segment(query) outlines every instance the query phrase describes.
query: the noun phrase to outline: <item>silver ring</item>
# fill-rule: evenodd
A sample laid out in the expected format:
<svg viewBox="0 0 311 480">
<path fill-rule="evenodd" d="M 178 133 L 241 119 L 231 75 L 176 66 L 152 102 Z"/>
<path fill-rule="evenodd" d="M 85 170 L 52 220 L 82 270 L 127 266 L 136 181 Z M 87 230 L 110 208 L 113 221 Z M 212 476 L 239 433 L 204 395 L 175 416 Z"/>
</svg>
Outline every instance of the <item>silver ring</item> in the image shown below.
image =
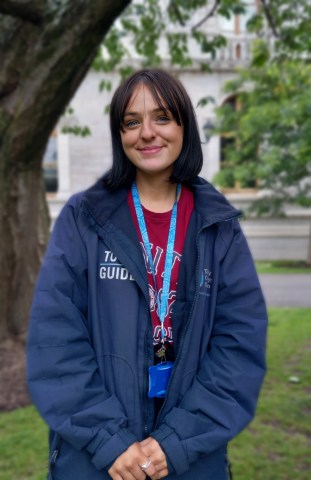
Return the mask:
<svg viewBox="0 0 311 480">
<path fill-rule="evenodd" d="M 152 463 L 150 458 L 147 459 L 149 460 L 145 463 L 141 465 L 138 466 L 141 468 L 142 472 L 143 471 L 149 468 L 151 464 Z"/>
</svg>

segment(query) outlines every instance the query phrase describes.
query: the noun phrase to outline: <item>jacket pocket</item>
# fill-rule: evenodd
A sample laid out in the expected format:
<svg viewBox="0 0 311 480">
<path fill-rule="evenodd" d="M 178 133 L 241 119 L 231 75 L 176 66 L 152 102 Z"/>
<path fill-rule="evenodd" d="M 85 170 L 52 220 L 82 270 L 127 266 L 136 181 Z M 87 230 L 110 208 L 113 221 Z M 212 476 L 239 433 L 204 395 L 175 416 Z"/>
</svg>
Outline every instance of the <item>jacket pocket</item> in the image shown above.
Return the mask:
<svg viewBox="0 0 311 480">
<path fill-rule="evenodd" d="M 131 366 L 127 361 L 127 360 L 120 356 L 115 354 L 107 354 L 97 357 L 98 366 L 106 389 L 110 394 L 115 395 L 122 405 L 128 419 L 128 428 L 132 429 L 134 427 L 136 419 L 136 411 L 137 409 L 136 400 L 138 396 L 137 388 L 137 383 L 135 379 L 135 375 Z"/>
</svg>

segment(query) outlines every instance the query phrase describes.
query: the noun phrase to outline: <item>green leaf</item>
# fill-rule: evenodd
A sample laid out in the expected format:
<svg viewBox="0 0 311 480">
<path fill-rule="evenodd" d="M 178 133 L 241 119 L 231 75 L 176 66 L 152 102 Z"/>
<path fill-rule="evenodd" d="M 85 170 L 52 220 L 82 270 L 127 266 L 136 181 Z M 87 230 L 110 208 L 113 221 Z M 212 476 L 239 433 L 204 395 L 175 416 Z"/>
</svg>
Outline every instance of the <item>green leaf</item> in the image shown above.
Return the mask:
<svg viewBox="0 0 311 480">
<path fill-rule="evenodd" d="M 267 44 L 264 40 L 259 39 L 255 41 L 254 40 L 252 47 L 252 65 L 256 67 L 260 67 L 267 63 L 270 58 L 270 50 Z"/>
<path fill-rule="evenodd" d="M 255 14 L 248 20 L 246 25 L 248 31 L 254 33 L 261 32 L 264 26 L 264 19 L 262 15 L 260 14 Z"/>
<path fill-rule="evenodd" d="M 109 92 L 110 92 L 112 88 L 112 84 L 111 81 L 103 79 L 103 81 L 102 79 L 99 85 L 99 89 L 101 93 L 103 91 L 106 90 Z"/>
<path fill-rule="evenodd" d="M 211 104 L 209 103 L 215 104 L 215 98 L 211 96 L 205 96 L 199 100 L 197 104 L 197 108 L 200 107 L 204 107 L 208 104 Z"/>
<path fill-rule="evenodd" d="M 85 126 L 84 127 L 76 126 L 64 126 L 62 129 L 62 133 L 67 134 L 72 134 L 72 135 L 84 137 L 89 136 L 91 135 L 91 131 L 89 127 Z"/>
</svg>

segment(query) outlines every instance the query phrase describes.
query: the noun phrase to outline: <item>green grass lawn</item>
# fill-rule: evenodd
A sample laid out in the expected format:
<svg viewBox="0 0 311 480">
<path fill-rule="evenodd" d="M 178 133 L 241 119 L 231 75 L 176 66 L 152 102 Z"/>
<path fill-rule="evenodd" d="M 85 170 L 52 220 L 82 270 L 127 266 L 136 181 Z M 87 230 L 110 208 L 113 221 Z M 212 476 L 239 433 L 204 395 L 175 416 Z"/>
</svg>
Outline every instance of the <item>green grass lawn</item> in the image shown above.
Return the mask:
<svg viewBox="0 0 311 480">
<path fill-rule="evenodd" d="M 310 421 L 311 405 L 310 397 L 311 385 L 310 359 L 311 355 L 311 311 L 307 309 L 270 309 L 270 322 L 267 353 L 268 371 L 261 394 L 256 417 L 249 427 L 236 438 L 231 444 L 229 450 L 235 480 L 308 480 L 310 476 L 310 449 L 311 425 Z"/>
<path fill-rule="evenodd" d="M 256 269 L 259 274 L 267 273 L 270 274 L 286 274 L 290 273 L 297 274 L 311 274 L 311 266 L 302 261 L 278 260 L 280 261 L 256 261 Z"/>
<path fill-rule="evenodd" d="M 310 415 L 311 411 L 310 393 L 311 387 L 310 355 L 311 351 L 311 311 L 307 309 L 271 309 L 268 342 L 268 370 L 258 407 L 257 416 L 250 426 L 230 444 L 229 451 L 234 476 L 234 480 L 309 480 L 311 467 L 309 450 L 311 433 Z M 46 476 L 47 452 L 47 429 L 33 407 L 28 407 L 0 415 L 0 480 L 44 480 Z"/>
<path fill-rule="evenodd" d="M 47 469 L 47 428 L 37 413 L 33 406 L 23 408 L 7 413 L 1 413 L 0 418 L 0 480 L 45 480 Z"/>
</svg>

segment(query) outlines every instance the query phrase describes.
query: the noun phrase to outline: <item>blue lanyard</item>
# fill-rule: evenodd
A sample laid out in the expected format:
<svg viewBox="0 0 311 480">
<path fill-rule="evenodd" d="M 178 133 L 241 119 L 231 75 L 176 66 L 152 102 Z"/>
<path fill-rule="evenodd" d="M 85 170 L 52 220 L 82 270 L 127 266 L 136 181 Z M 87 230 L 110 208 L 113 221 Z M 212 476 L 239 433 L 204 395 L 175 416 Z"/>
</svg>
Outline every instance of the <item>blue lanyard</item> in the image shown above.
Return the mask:
<svg viewBox="0 0 311 480">
<path fill-rule="evenodd" d="M 176 193 L 176 199 L 172 211 L 169 230 L 166 252 L 164 271 L 163 284 L 161 298 L 160 300 L 158 292 L 157 293 L 157 299 L 160 323 L 161 323 L 161 340 L 163 344 L 165 340 L 164 320 L 165 319 L 168 302 L 170 284 L 172 267 L 175 238 L 177 218 L 177 207 L 178 199 L 181 189 L 181 185 L 178 183 Z M 157 290 L 155 270 L 151 250 L 149 238 L 142 208 L 136 183 L 135 181 L 132 186 L 132 194 L 134 205 L 139 227 L 153 277 L 156 290 Z"/>
</svg>

